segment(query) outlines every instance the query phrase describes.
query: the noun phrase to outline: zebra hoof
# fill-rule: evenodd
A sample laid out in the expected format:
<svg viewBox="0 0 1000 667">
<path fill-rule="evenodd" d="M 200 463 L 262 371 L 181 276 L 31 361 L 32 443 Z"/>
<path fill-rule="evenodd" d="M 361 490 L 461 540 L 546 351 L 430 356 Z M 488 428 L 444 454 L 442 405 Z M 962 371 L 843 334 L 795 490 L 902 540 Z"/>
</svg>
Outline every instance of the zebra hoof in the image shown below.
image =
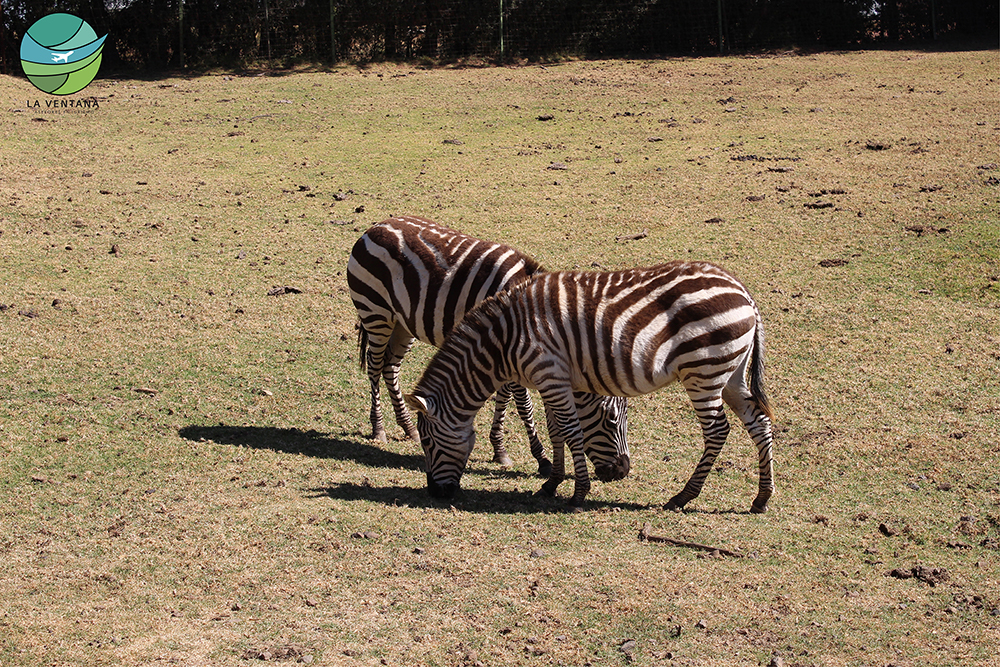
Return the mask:
<svg viewBox="0 0 1000 667">
<path fill-rule="evenodd" d="M 555 497 L 556 491 L 558 487 L 558 482 L 553 483 L 549 481 L 542 485 L 542 486 L 536 494 L 536 495 L 541 496 Z"/>
<path fill-rule="evenodd" d="M 552 462 L 544 458 L 538 461 L 538 474 L 540 477 L 547 478 L 551 475 L 552 467 Z"/>
<path fill-rule="evenodd" d="M 772 493 L 762 492 L 764 493 L 759 493 L 751 505 L 750 512 L 756 514 L 761 514 L 767 512 L 767 505 Z"/>
<path fill-rule="evenodd" d="M 494 454 L 493 462 L 498 464 L 504 467 L 512 467 L 513 463 L 510 457 L 506 454 Z"/>
<path fill-rule="evenodd" d="M 387 438 L 386 433 L 384 429 L 374 430 L 370 438 L 373 440 L 378 441 L 383 443 L 387 443 Z"/>
<path fill-rule="evenodd" d="M 572 513 L 580 513 L 584 511 L 585 500 L 586 496 L 575 494 L 568 501 L 566 507 L 566 511 Z"/>
<path fill-rule="evenodd" d="M 677 512 L 681 512 L 684 508 L 686 501 L 683 502 L 679 502 L 676 496 L 665 504 L 664 509 L 668 511 Z"/>
</svg>

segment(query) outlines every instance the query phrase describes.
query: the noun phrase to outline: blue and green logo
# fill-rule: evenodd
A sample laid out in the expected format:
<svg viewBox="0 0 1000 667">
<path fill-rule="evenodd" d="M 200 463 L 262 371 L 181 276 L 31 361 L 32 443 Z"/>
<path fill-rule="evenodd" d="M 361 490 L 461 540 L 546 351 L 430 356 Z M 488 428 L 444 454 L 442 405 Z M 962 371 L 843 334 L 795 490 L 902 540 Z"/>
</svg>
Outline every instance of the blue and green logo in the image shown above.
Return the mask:
<svg viewBox="0 0 1000 667">
<path fill-rule="evenodd" d="M 79 17 L 65 13 L 53 13 L 38 20 L 30 27 L 21 42 L 20 53 L 22 67 L 30 82 L 41 91 L 55 95 L 70 95 L 78 92 L 91 83 L 96 76 L 102 60 L 102 52 L 107 35 L 99 38 L 91 26 Z"/>
</svg>

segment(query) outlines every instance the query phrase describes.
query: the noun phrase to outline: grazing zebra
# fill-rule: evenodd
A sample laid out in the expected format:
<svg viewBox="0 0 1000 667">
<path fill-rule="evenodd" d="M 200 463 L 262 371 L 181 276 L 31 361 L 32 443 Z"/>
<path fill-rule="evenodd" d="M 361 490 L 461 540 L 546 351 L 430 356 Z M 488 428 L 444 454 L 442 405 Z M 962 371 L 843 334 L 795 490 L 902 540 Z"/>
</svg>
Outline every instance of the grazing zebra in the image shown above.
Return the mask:
<svg viewBox="0 0 1000 667">
<path fill-rule="evenodd" d="M 384 379 L 392 401 L 396 420 L 413 440 L 420 437 L 403 402 L 398 379 L 400 364 L 416 338 L 439 347 L 466 312 L 488 297 L 543 270 L 536 261 L 510 247 L 470 237 L 421 218 L 405 216 L 387 219 L 366 231 L 352 249 L 347 268 L 347 282 L 360 319 L 359 336 L 360 363 L 367 369 L 371 387 L 371 412 L 372 438 L 386 440 L 379 399 L 380 377 Z M 628 470 L 626 401 L 581 393 L 576 400 L 592 453 L 607 481 L 624 477 Z M 531 451 L 539 465 L 539 473 L 547 477 L 552 469 L 534 425 L 532 403 L 525 387 L 514 384 L 496 386 L 496 407 L 490 434 L 495 460 L 505 465 L 512 464 L 502 442 L 504 413 L 512 395 L 528 434 Z"/>
<path fill-rule="evenodd" d="M 428 489 L 433 496 L 449 497 L 455 493 L 472 445 L 472 417 L 497 387 L 512 381 L 540 391 L 552 431 L 559 431 L 559 441 L 569 444 L 574 463 L 575 491 L 570 504 L 579 509 L 591 486 L 581 448 L 582 433 L 573 407 L 574 390 L 617 396 L 634 396 L 650 393 L 678 380 L 684 386 L 701 423 L 706 450 L 686 486 L 665 505 L 675 511 L 697 497 L 730 429 L 722 404 L 726 402 L 742 421 L 758 449 L 759 489 L 750 511 L 764 512 L 773 490 L 771 411 L 763 389 L 764 340 L 760 312 L 744 286 L 721 268 L 704 262 L 675 262 L 649 268 L 612 272 L 559 272 L 538 275 L 482 303 L 465 317 L 430 363 L 407 403 L 416 413 L 427 463 Z M 554 437 L 553 472 L 541 490 L 552 495 L 564 477 L 562 448 Z"/>
</svg>

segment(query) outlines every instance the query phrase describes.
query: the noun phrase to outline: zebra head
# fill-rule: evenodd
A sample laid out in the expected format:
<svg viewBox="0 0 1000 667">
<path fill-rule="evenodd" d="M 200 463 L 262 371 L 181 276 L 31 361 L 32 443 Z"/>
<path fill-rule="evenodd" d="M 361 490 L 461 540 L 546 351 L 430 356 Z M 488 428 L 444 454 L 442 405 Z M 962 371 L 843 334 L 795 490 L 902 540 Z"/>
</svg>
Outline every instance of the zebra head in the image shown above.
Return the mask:
<svg viewBox="0 0 1000 667">
<path fill-rule="evenodd" d="M 428 491 L 432 497 L 440 499 L 452 499 L 460 486 L 460 479 L 475 444 L 475 435 L 473 419 L 453 424 L 445 420 L 438 409 L 434 397 L 411 394 L 405 396 L 406 405 L 417 414 L 417 426 L 425 456 Z"/>
<path fill-rule="evenodd" d="M 630 470 L 630 455 L 627 440 L 627 399 L 620 397 L 609 397 L 578 393 L 575 396 L 581 427 L 587 436 L 584 446 L 584 450 L 594 466 L 595 475 L 601 482 L 610 482 L 622 479 L 628 475 Z"/>
</svg>

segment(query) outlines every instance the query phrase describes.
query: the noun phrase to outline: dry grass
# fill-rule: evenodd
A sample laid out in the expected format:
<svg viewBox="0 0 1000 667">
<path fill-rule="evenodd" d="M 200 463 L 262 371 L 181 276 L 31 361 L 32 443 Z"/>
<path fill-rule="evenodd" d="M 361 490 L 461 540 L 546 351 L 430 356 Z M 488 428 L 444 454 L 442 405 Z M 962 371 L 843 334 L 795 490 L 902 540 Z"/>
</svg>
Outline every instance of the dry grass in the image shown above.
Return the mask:
<svg viewBox="0 0 1000 667">
<path fill-rule="evenodd" d="M 41 113 L 23 104 L 38 97 L 23 79 L 0 78 L 4 109 L 0 163 L 0 379 L 0 597 L 0 665 L 246 665 L 262 660 L 337 665 L 758 665 L 780 655 L 787 665 L 990 665 L 1000 638 L 1000 385 L 1000 248 L 996 52 L 870 52 L 789 57 L 570 63 L 543 67 L 429 70 L 393 66 L 281 75 L 97 81 L 90 88 L 101 108 L 89 114 Z M 561 502 L 532 497 L 539 484 L 514 419 L 509 433 L 518 466 L 503 471 L 478 449 L 453 507 L 433 504 L 424 492 L 419 447 L 407 441 L 367 442 L 367 382 L 357 370 L 354 317 L 342 273 L 351 244 L 368 225 L 398 212 L 419 214 L 527 249 L 550 268 L 641 265 L 687 256 L 721 262 L 746 281 L 761 303 L 769 344 L 769 390 L 778 413 L 777 494 L 764 517 L 747 515 L 757 472 L 748 437 L 736 430 L 702 496 L 682 515 L 659 508 L 684 482 L 700 453 L 698 427 L 681 391 L 668 391 L 632 402 L 633 475 L 619 484 L 595 486 L 587 514 L 564 514 Z M 646 521 L 655 533 L 739 551 L 746 559 L 699 557 L 699 552 L 635 539 Z M 411 385 L 430 352 L 418 347 L 403 368 Z M 288 285 L 300 292 L 269 297 L 272 287 Z"/>
</svg>

